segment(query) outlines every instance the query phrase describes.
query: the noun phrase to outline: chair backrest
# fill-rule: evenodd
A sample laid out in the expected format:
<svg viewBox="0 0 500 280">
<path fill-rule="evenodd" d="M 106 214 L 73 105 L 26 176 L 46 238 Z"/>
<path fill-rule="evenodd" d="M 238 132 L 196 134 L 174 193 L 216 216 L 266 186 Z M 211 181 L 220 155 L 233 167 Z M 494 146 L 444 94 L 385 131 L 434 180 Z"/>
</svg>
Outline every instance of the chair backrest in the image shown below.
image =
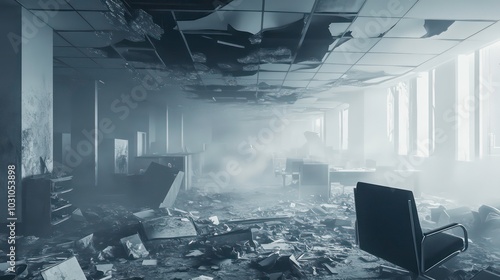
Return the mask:
<svg viewBox="0 0 500 280">
<path fill-rule="evenodd" d="M 422 238 L 422 231 L 419 222 L 415 203 L 413 195 L 411 191 L 394 188 L 359 182 L 358 181 L 355 191 L 355 203 L 357 223 L 357 236 L 360 249 L 383 259 L 414 273 L 418 273 L 418 267 L 420 251 L 420 241 Z M 413 234 L 415 234 L 416 246 L 413 240 Z"/>
</svg>

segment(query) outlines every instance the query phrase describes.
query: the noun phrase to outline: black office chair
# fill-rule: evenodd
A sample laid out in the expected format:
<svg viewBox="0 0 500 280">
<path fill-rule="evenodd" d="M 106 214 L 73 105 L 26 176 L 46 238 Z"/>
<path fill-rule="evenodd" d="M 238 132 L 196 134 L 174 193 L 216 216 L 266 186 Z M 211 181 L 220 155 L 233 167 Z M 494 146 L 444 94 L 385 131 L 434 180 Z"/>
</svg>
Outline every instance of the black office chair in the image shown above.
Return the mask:
<svg viewBox="0 0 500 280">
<path fill-rule="evenodd" d="M 419 221 L 414 198 L 411 191 L 359 182 L 354 190 L 356 214 L 356 238 L 360 249 L 385 260 L 406 270 L 414 279 L 421 277 L 428 279 L 434 279 L 424 274 L 448 260 L 468 248 L 468 236 L 466 228 L 460 224 L 454 223 L 423 234 Z M 456 227 L 463 228 L 464 237 L 460 238 L 443 232 Z"/>
</svg>

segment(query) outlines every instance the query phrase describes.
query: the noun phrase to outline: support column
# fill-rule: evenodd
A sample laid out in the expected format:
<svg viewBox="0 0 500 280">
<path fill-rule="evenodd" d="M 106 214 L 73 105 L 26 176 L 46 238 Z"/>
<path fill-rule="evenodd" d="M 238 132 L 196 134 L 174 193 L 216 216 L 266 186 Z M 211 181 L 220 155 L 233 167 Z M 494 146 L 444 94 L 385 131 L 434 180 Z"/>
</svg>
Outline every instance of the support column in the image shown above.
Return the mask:
<svg viewBox="0 0 500 280">
<path fill-rule="evenodd" d="M 53 163 L 53 39 L 53 30 L 39 20 L 30 12 L 26 10 L 14 1 L 8 0 L 0 3 L 0 17 L 3 21 L 0 25 L 0 53 L 3 64 L 0 68 L 0 127 L 2 128 L 0 138 L 0 205 L 5 206 L 0 208 L 0 218 L 2 222 L 7 220 L 7 172 L 9 164 L 15 166 L 15 183 L 9 185 L 15 185 L 16 205 L 16 217 L 21 221 L 21 196 L 22 192 L 21 179 L 28 176 L 41 174 L 47 171 L 52 171 Z"/>
</svg>

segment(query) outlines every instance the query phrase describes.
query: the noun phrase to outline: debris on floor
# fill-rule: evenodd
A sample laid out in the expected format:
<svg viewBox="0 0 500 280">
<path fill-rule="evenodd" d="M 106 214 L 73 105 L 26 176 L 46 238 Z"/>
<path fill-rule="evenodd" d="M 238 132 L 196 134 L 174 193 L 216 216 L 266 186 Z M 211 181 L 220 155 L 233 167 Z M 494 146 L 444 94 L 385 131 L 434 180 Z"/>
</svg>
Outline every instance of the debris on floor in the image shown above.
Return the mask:
<svg viewBox="0 0 500 280">
<path fill-rule="evenodd" d="M 22 279 L 53 280 L 72 275 L 72 279 L 198 279 L 329 279 L 333 277 L 345 279 L 394 279 L 397 275 L 381 270 L 381 265 L 392 265 L 358 249 L 355 240 L 355 213 L 352 192 L 334 193 L 327 203 L 313 197 L 307 200 L 298 200 L 295 189 L 274 188 L 267 190 L 208 194 L 195 189 L 179 193 L 172 207 L 155 209 L 131 209 L 112 203 L 79 210 L 70 228 L 61 228 L 48 237 L 19 236 L 19 258 L 25 261 L 27 268 Z M 461 254 L 439 271 L 447 280 L 458 279 L 469 279 L 485 268 L 500 263 L 499 247 L 492 247 L 494 237 L 481 236 L 471 242 L 468 253 Z M 425 219 L 421 224 L 435 227 L 443 221 L 463 220 L 472 215 L 470 209 L 460 209 L 432 198 L 417 200 L 418 210 Z M 5 258 L 0 257 L 0 262 L 7 262 Z M 277 193 L 269 196 L 268 191 Z M 0 241 L 7 236 L 0 235 Z"/>
</svg>

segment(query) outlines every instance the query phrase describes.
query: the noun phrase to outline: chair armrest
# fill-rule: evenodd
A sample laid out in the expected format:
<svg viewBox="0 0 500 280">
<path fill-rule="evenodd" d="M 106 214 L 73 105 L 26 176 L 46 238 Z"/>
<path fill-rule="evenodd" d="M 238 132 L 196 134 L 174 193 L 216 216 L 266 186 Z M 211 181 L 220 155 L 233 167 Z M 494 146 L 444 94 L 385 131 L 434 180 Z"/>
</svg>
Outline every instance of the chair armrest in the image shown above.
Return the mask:
<svg viewBox="0 0 500 280">
<path fill-rule="evenodd" d="M 463 230 L 464 236 L 464 245 L 462 249 L 459 251 L 463 252 L 467 250 L 468 246 L 468 233 L 465 227 L 462 225 L 458 223 L 453 223 L 448 225 L 438 228 L 426 233 L 423 233 L 423 237 L 421 243 L 421 271 L 425 271 L 424 258 L 424 243 L 427 237 L 430 237 L 437 234 L 454 228 L 459 227 Z"/>
<path fill-rule="evenodd" d="M 423 238 L 421 243 L 423 244 L 426 238 L 442 232 L 447 231 L 454 228 L 459 227 L 463 230 L 464 236 L 464 247 L 462 250 L 462 252 L 466 250 L 468 247 L 468 233 L 465 227 L 462 225 L 458 223 L 454 223 L 447 225 L 433 230 L 429 232 L 423 234 Z"/>
</svg>

